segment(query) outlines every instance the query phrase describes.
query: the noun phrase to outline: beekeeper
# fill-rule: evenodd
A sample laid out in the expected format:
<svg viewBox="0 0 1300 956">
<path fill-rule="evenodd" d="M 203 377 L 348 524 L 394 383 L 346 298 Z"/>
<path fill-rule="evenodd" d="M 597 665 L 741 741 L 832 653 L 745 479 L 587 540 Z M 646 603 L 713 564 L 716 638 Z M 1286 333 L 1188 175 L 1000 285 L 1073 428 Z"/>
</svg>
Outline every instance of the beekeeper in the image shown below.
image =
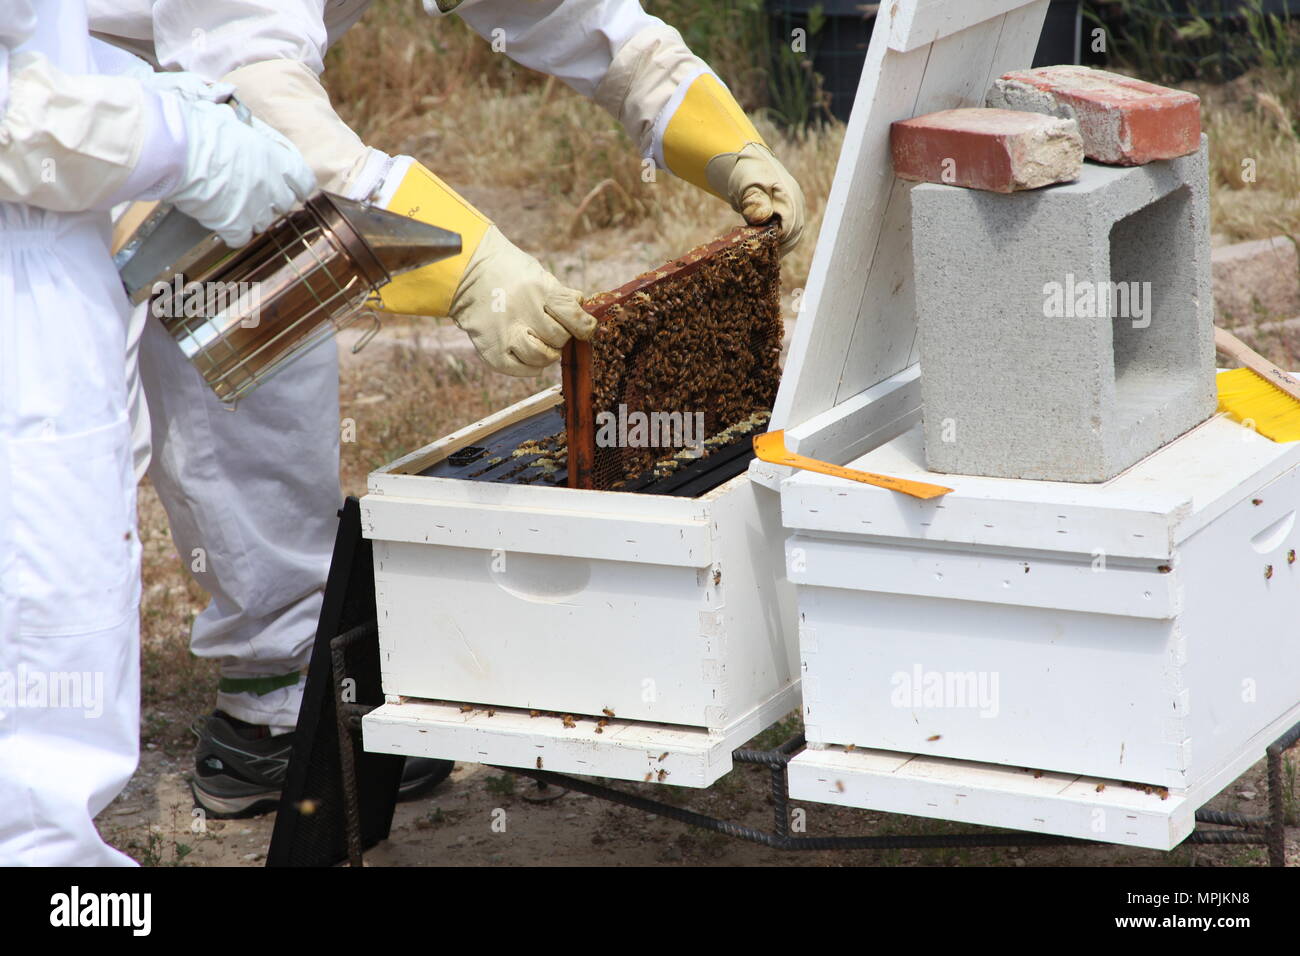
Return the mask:
<svg viewBox="0 0 1300 956">
<path fill-rule="evenodd" d="M 168 513 L 178 552 L 213 599 L 192 625 L 193 653 L 223 661 L 216 713 L 203 725 L 197 757 L 196 797 L 212 810 L 239 811 L 274 805 L 302 692 L 299 676 L 309 655 L 337 523 L 339 420 L 336 347 L 317 349 L 242 402 L 236 414 L 226 413 L 155 322 L 150 324 L 142 344 L 141 367 L 154 428 L 154 461 L 150 475 Z M 365 0 L 241 0 L 237 5 L 207 0 L 91 0 L 93 29 L 163 65 L 233 84 L 251 110 L 299 145 L 323 187 L 461 233 L 462 253 L 398 278 L 382 292 L 385 306 L 393 312 L 450 317 L 468 334 L 484 362 L 505 375 L 533 376 L 557 360 L 567 338 L 592 333 L 595 321 L 580 308 L 580 291 L 566 287 L 419 161 L 369 148 L 337 117 L 319 80 L 325 51 L 365 11 Z M 425 9 L 436 18 L 451 10 L 518 63 L 559 78 L 618 118 L 642 156 L 728 203 L 751 224 L 779 218 L 784 252 L 797 243 L 804 226 L 803 194 L 710 67 L 690 52 L 678 32 L 630 0 L 425 0 Z"/>
<path fill-rule="evenodd" d="M 125 371 L 128 306 L 109 254 L 109 206 L 128 199 L 165 198 L 238 245 L 313 188 L 313 175 L 295 149 L 278 134 L 253 130 L 236 121 L 232 109 L 204 101 L 208 86 L 195 77 L 172 76 L 153 84 L 123 74 L 131 58 L 90 38 L 83 0 L 0 0 L 0 864 L 130 864 L 129 859 L 100 840 L 92 820 L 125 785 L 136 765 L 139 731 L 138 615 L 139 561 Z"/>
</svg>

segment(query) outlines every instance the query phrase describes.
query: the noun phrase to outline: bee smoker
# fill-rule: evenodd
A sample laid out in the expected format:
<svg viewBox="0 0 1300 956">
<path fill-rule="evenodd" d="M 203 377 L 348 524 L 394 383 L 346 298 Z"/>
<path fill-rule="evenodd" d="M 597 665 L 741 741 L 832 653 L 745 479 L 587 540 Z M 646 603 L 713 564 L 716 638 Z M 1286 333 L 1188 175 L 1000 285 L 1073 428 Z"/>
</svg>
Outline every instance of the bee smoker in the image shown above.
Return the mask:
<svg viewBox="0 0 1300 956">
<path fill-rule="evenodd" d="M 461 252 L 460 235 L 327 192 L 317 192 L 301 208 L 285 216 L 245 246 L 232 251 L 196 222 L 173 208 L 156 209 L 127 238 L 115 258 L 129 297 L 136 303 L 149 300 L 152 311 L 220 399 L 231 405 L 299 356 L 365 316 L 373 323 L 372 331 L 355 346 L 360 349 L 378 329 L 377 291 L 395 276 Z"/>
</svg>

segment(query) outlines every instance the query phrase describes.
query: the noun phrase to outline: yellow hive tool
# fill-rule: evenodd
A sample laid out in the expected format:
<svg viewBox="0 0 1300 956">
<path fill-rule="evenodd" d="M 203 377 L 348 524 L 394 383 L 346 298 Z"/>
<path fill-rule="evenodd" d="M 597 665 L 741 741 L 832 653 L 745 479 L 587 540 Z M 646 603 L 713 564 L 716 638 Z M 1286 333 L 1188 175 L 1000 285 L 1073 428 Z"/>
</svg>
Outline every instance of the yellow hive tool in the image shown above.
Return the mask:
<svg viewBox="0 0 1300 956">
<path fill-rule="evenodd" d="M 803 469 L 876 486 L 922 499 L 929 499 L 950 493 L 953 489 L 942 486 L 851 469 L 792 453 L 785 446 L 783 429 L 756 436 L 753 441 L 756 457 L 766 462 Z"/>
</svg>

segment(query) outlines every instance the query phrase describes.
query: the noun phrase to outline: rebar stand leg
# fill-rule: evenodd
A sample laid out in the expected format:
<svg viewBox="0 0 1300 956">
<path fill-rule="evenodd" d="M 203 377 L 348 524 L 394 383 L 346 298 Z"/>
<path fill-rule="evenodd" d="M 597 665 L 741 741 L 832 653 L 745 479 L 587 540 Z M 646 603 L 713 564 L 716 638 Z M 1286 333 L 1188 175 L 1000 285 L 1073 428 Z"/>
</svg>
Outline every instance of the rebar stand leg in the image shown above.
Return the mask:
<svg viewBox="0 0 1300 956">
<path fill-rule="evenodd" d="M 1270 817 L 1267 842 L 1269 865 L 1273 867 L 1281 867 L 1285 865 L 1285 804 L 1282 780 L 1282 751 L 1270 745 L 1267 752 L 1267 777 L 1268 781 Z"/>
<path fill-rule="evenodd" d="M 1285 867 L 1285 838 L 1287 794 L 1284 788 L 1283 775 L 1283 754 L 1300 740 L 1300 724 L 1296 724 L 1267 748 L 1267 776 L 1269 792 L 1269 812 L 1267 828 L 1267 844 L 1270 866 Z"/>
<path fill-rule="evenodd" d="M 787 839 L 790 835 L 787 767 L 783 765 L 770 767 L 772 797 L 774 810 L 775 833 L 783 840 Z"/>
<path fill-rule="evenodd" d="M 331 657 L 334 681 L 334 695 L 344 804 L 345 828 L 349 865 L 355 867 L 363 867 L 363 847 L 361 833 L 360 810 L 355 762 L 354 741 L 349 710 L 343 703 L 343 690 L 346 673 L 346 657 L 347 635 L 341 635 L 330 642 Z"/>
</svg>

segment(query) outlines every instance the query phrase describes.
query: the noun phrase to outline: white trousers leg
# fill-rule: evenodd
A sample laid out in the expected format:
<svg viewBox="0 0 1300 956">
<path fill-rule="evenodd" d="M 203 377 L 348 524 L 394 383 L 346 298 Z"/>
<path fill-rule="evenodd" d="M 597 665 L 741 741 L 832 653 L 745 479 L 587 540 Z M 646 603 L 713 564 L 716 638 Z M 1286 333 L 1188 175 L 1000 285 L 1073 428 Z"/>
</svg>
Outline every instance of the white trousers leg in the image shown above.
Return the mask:
<svg viewBox="0 0 1300 956">
<path fill-rule="evenodd" d="M 138 609 L 133 608 L 130 618 L 117 627 L 93 633 L 55 637 L 10 634 L 0 644 L 0 671 L 14 677 L 14 694 L 0 716 L 0 865 L 73 866 L 130 866 L 134 861 L 101 840 L 92 821 L 127 784 L 137 764 L 139 733 L 139 642 Z"/>
<path fill-rule="evenodd" d="M 102 214 L 58 214 L 0 202 L 0 864 L 131 864 L 129 859 L 100 840 L 92 820 L 127 783 L 137 762 L 139 733 L 139 553 L 125 381 L 127 304 L 108 252 L 108 221 Z"/>
<path fill-rule="evenodd" d="M 0 865 L 133 865 L 131 859 L 101 841 L 92 821 L 128 783 L 138 760 L 140 701 L 139 622 L 139 543 L 135 533 L 135 485 L 131 473 L 127 424 L 122 423 L 59 441 L 0 440 Z"/>
<path fill-rule="evenodd" d="M 334 540 L 341 497 L 338 470 L 340 432 L 337 345 L 331 341 L 307 353 L 241 401 L 233 412 L 222 405 L 158 322 L 147 321 L 141 341 L 139 363 L 151 424 L 153 455 L 148 474 L 166 510 L 179 557 L 212 598 L 193 624 L 190 647 L 197 656 L 220 659 L 223 681 L 286 675 L 303 670 L 309 659 Z M 217 707 L 244 721 L 285 727 L 295 725 L 302 692 L 302 682 L 263 693 L 220 691 Z"/>
</svg>

